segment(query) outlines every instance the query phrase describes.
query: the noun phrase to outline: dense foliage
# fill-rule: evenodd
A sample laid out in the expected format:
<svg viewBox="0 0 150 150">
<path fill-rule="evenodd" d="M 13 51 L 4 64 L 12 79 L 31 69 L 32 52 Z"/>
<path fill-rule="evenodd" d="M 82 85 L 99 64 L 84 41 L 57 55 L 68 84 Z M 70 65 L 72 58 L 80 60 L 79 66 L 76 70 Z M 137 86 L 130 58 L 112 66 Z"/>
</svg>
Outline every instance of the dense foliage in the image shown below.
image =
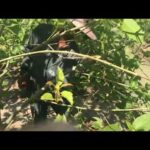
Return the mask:
<svg viewBox="0 0 150 150">
<path fill-rule="evenodd" d="M 56 79 L 58 87 L 52 83 L 48 83 L 54 87 L 54 92 L 57 88 L 57 94 L 53 97 L 52 93 L 46 93 L 40 98 L 44 100 L 48 100 L 57 102 L 57 96 L 64 97 L 70 102 L 67 119 L 63 116 L 51 116 L 55 118 L 53 119 L 70 122 L 76 127 L 88 131 L 150 131 L 149 121 L 150 123 L 149 103 L 150 99 L 150 77 L 142 74 L 138 76 L 116 68 L 113 64 L 120 67 L 134 72 L 141 68 L 141 64 L 150 57 L 149 43 L 150 39 L 149 33 L 150 27 L 150 19 L 94 19 L 89 22 L 89 25 L 98 38 L 96 41 L 91 40 L 82 33 L 80 32 L 73 33 L 75 34 L 75 40 L 78 44 L 80 49 L 80 53 L 91 56 L 94 58 L 105 60 L 111 63 L 108 65 L 95 60 L 87 59 L 80 59 L 78 64 L 74 72 L 74 76 L 71 81 L 67 86 L 71 85 L 71 91 L 59 91 L 63 85 L 59 79 L 63 80 L 63 73 L 59 68 Z M 35 26 L 40 23 L 52 23 L 59 28 L 63 27 L 67 30 L 73 28 L 73 25 L 69 23 L 66 19 L 0 19 L 0 60 L 23 53 L 26 38 Z M 20 64 L 22 59 L 18 58 L 19 59 L 11 59 L 4 62 L 0 62 L 0 98 L 1 110 L 7 104 L 5 100 L 11 92 L 9 92 L 10 86 L 14 80 L 16 80 L 18 76 Z M 143 80 L 143 76 L 149 80 Z M 3 124 L 2 119 L 0 124 Z M 74 32 L 76 31 L 69 31 Z"/>
</svg>

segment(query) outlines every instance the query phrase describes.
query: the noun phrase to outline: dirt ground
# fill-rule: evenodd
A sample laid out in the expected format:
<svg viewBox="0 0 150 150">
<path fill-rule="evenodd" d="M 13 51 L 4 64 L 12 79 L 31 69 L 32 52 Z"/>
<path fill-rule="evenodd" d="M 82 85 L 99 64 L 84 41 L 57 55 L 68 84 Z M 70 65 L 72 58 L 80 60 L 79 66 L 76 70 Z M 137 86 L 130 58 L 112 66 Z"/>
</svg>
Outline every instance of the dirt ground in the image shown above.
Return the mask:
<svg viewBox="0 0 150 150">
<path fill-rule="evenodd" d="M 6 131 L 13 130 L 18 130 L 22 128 L 23 126 L 32 121 L 32 117 L 30 109 L 30 106 L 28 105 L 22 109 L 21 108 L 23 104 L 27 101 L 26 99 L 22 99 L 18 96 L 19 94 L 19 90 L 18 85 L 16 80 L 10 87 L 10 88 L 2 92 L 7 92 L 4 94 L 8 95 L 3 99 L 2 98 L 2 102 L 4 102 L 4 106 L 2 110 L 1 108 L 1 129 L 2 131 L 5 126 L 6 130 L 5 128 Z M 18 111 L 19 111 L 16 115 L 14 113 Z"/>
</svg>

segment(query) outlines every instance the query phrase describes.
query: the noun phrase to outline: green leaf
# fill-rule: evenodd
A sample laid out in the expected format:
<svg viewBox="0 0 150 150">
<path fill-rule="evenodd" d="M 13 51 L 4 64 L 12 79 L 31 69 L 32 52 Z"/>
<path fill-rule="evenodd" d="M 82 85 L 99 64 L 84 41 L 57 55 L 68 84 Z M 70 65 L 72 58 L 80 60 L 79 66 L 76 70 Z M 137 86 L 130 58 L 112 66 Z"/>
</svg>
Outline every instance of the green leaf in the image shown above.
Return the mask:
<svg viewBox="0 0 150 150">
<path fill-rule="evenodd" d="M 150 90 L 150 84 L 148 83 L 146 83 L 145 86 L 146 89 L 149 90 Z"/>
<path fill-rule="evenodd" d="M 132 108 L 133 106 L 133 104 L 129 101 L 127 101 L 126 104 L 125 108 L 128 109 Z"/>
<path fill-rule="evenodd" d="M 103 127 L 103 120 L 102 119 L 97 117 L 93 117 L 93 119 L 97 120 L 93 122 L 91 127 L 97 130 L 101 130 Z"/>
<path fill-rule="evenodd" d="M 133 89 L 138 89 L 138 81 L 132 80 L 130 84 L 130 87 Z"/>
<path fill-rule="evenodd" d="M 132 124 L 135 130 L 138 131 L 150 131 L 150 113 L 146 113 L 148 114 L 141 115 L 141 116 L 136 118 L 133 123 L 134 124 Z"/>
<path fill-rule="evenodd" d="M 46 101 L 53 101 L 54 99 L 51 93 L 45 93 L 41 96 L 41 100 Z"/>
<path fill-rule="evenodd" d="M 67 120 L 66 117 L 67 116 L 63 115 L 58 114 L 55 119 L 55 122 L 65 122 L 66 124 Z"/>
<path fill-rule="evenodd" d="M 140 41 L 143 42 L 143 39 L 144 39 L 144 35 L 139 35 L 138 34 L 136 35 L 136 33 L 139 31 L 140 34 L 144 34 L 144 32 L 139 30 L 141 30 L 140 26 L 137 24 L 137 22 L 134 20 L 133 19 L 125 19 L 123 20 L 123 23 L 121 27 L 121 30 L 125 32 L 128 32 L 126 33 L 129 38 L 137 42 L 140 42 Z M 138 37 L 137 36 L 138 35 Z M 139 39 L 138 38 L 139 37 Z"/>
<path fill-rule="evenodd" d="M 126 121 L 126 125 L 127 125 L 129 131 L 134 131 L 134 129 L 132 125 L 129 121 Z"/>
<path fill-rule="evenodd" d="M 131 59 L 135 57 L 132 52 L 132 49 L 128 46 L 126 46 L 124 50 L 125 51 L 125 55 L 129 57 Z"/>
<path fill-rule="evenodd" d="M 9 81 L 7 80 L 3 80 L 2 85 L 2 87 L 7 87 L 9 85 Z"/>
<path fill-rule="evenodd" d="M 64 74 L 61 68 L 59 66 L 57 69 L 56 82 L 60 85 L 64 82 L 65 76 L 64 78 Z"/>
<path fill-rule="evenodd" d="M 67 101 L 72 105 L 73 105 L 73 96 L 72 92 L 68 91 L 62 91 L 61 94 L 62 97 L 66 98 Z"/>
<path fill-rule="evenodd" d="M 128 32 L 135 33 L 140 30 L 140 26 L 137 24 L 135 20 L 131 19 L 125 19 L 124 18 L 123 23 L 121 27 L 122 30 Z"/>
<path fill-rule="evenodd" d="M 16 45 L 11 53 L 14 55 L 19 54 L 19 52 L 20 52 L 25 48 L 23 46 L 19 45 L 17 45 L 17 47 Z"/>
<path fill-rule="evenodd" d="M 111 124 L 107 126 L 104 128 L 103 127 L 103 131 L 122 131 L 119 123 L 114 123 L 116 124 Z"/>
</svg>

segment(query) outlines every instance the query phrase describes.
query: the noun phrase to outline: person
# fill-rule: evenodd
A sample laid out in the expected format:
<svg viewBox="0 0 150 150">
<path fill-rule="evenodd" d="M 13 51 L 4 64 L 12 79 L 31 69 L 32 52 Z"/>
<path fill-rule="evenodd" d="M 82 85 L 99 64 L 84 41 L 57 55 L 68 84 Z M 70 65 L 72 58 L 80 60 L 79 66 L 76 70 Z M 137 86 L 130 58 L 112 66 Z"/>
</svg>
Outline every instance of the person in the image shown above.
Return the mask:
<svg viewBox="0 0 150 150">
<path fill-rule="evenodd" d="M 65 76 L 65 82 L 68 82 L 71 77 L 71 73 L 73 68 L 77 63 L 77 60 L 69 56 L 69 55 L 64 57 L 62 54 L 55 54 L 49 53 L 47 54 L 40 54 L 27 56 L 24 58 L 21 66 L 20 77 L 18 81 L 20 89 L 22 89 L 23 92 L 22 97 L 26 97 L 30 98 L 38 89 L 43 87 L 46 83 L 47 81 L 51 81 L 55 83 L 55 79 L 56 75 L 57 67 L 59 67 L 62 69 Z M 55 28 L 55 26 L 51 24 L 39 24 L 38 26 L 34 28 L 28 38 L 27 43 L 25 47 L 25 52 L 29 52 L 31 51 L 37 46 L 48 39 L 51 35 Z M 36 49 L 36 51 L 41 50 L 47 49 L 51 49 L 55 50 L 55 49 L 72 51 L 79 52 L 78 46 L 74 40 L 74 39 L 73 35 L 67 34 L 66 34 L 55 39 L 53 42 L 46 45 L 41 45 L 43 46 L 39 48 L 41 49 Z M 35 100 L 37 101 L 32 104 L 31 105 L 31 109 L 35 124 L 43 121 L 46 120 L 47 116 L 48 105 L 46 102 L 39 100 Z M 56 113 L 63 114 L 67 109 L 65 108 L 61 109 L 62 107 L 54 104 L 50 104 Z M 54 46 L 53 43 L 57 43 Z"/>
</svg>

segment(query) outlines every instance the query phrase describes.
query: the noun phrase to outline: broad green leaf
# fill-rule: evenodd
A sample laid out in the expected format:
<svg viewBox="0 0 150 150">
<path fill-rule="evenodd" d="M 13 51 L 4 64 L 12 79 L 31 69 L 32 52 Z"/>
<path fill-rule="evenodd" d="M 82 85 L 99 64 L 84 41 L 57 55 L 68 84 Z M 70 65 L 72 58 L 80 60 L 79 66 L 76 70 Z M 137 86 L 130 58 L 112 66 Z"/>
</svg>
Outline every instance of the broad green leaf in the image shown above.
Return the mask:
<svg viewBox="0 0 150 150">
<path fill-rule="evenodd" d="M 125 19 L 124 18 L 123 23 L 121 27 L 122 30 L 128 32 L 135 33 L 140 30 L 140 26 L 138 25 L 134 19 Z"/>
<path fill-rule="evenodd" d="M 66 124 L 67 120 L 66 117 L 67 116 L 63 115 L 58 114 L 55 119 L 55 122 L 65 122 Z"/>
<path fill-rule="evenodd" d="M 141 115 L 141 116 L 136 118 L 133 123 L 134 124 L 132 124 L 135 130 L 138 131 L 150 131 L 150 113 L 146 113 L 148 114 Z"/>
<path fill-rule="evenodd" d="M 140 27 L 134 19 L 125 19 L 124 18 L 123 23 L 121 27 L 121 30 L 125 32 L 128 32 L 126 33 L 129 38 L 135 41 L 140 42 L 140 41 L 143 42 L 144 36 L 145 35 L 138 35 L 138 38 L 136 34 L 139 30 L 139 34 L 144 34 L 144 33 L 141 29 Z"/>
<path fill-rule="evenodd" d="M 46 101 L 50 101 L 54 100 L 54 99 L 51 93 L 45 93 L 41 96 L 41 100 Z"/>
<path fill-rule="evenodd" d="M 93 122 L 91 127 L 97 130 L 101 130 L 103 127 L 103 120 L 102 119 L 97 117 L 93 117 L 93 119 L 97 120 Z"/>
<path fill-rule="evenodd" d="M 61 93 L 62 97 L 66 98 L 67 101 L 72 105 L 73 105 L 73 96 L 72 92 L 68 91 L 62 91 Z"/>
<path fill-rule="evenodd" d="M 102 129 L 104 131 L 122 131 L 122 130 L 119 123 L 114 123 L 116 124 L 111 124 Z"/>
<path fill-rule="evenodd" d="M 61 68 L 59 66 L 57 69 L 56 80 L 56 82 L 60 85 L 64 82 L 65 76 L 64 78 L 64 74 Z"/>
</svg>

